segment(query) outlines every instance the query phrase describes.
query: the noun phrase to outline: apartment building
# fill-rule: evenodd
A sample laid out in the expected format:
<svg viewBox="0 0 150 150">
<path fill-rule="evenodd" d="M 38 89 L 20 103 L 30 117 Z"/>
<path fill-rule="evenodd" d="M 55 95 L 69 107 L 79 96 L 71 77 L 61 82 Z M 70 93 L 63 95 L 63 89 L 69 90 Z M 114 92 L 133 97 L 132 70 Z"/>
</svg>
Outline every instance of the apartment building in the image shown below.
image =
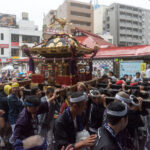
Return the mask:
<svg viewBox="0 0 150 150">
<path fill-rule="evenodd" d="M 64 18 L 66 19 L 68 24 L 66 25 L 65 30 L 66 31 L 69 33 L 73 33 L 76 26 L 77 27 L 83 29 L 89 32 L 93 32 L 94 28 L 93 23 L 93 7 L 91 3 L 86 3 L 78 1 L 72 0 L 65 0 L 63 4 L 59 6 L 57 10 L 56 11 L 56 16 L 59 18 Z M 44 24 L 48 25 L 51 21 L 51 15 L 46 15 L 44 18 Z M 46 22 L 46 20 L 49 20 L 50 22 Z"/>
<path fill-rule="evenodd" d="M 114 3 L 107 8 L 105 15 L 103 32 L 109 32 L 113 37 L 113 43 L 118 46 L 128 46 L 135 45 L 150 44 L 150 27 L 149 29 L 150 21 L 150 10 L 145 10 L 145 9 L 127 5 Z"/>
</svg>

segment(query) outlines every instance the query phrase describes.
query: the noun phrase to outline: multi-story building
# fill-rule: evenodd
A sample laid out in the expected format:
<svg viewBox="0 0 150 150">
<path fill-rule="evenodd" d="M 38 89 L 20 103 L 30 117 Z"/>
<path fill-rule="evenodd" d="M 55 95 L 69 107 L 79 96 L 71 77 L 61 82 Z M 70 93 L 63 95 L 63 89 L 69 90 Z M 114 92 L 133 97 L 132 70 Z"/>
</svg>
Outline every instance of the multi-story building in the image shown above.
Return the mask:
<svg viewBox="0 0 150 150">
<path fill-rule="evenodd" d="M 28 14 L 26 13 L 22 13 L 22 18 L 18 23 L 11 26 L 7 25 L 9 26 L 0 25 L 0 58 L 1 62 L 5 63 L 6 62 L 11 61 L 9 60 L 14 60 L 19 59 L 25 57 L 25 54 L 22 52 L 21 47 L 23 44 L 27 44 L 30 47 L 34 46 L 34 42 L 39 42 L 41 41 L 42 33 L 41 31 L 38 31 L 38 28 L 35 24 L 34 26 L 34 22 L 29 20 L 28 18 Z M 11 17 L 11 15 L 8 16 Z M 1 19 L 0 21 L 1 23 Z"/>
<path fill-rule="evenodd" d="M 130 6 L 122 4 L 118 4 L 114 3 L 107 8 L 105 15 L 103 32 L 109 32 L 113 37 L 113 43 L 118 46 L 126 46 L 135 45 L 150 44 L 150 41 L 147 39 L 150 39 L 150 27 L 149 29 L 150 21 L 150 11 L 140 8 L 132 6 Z"/>
<path fill-rule="evenodd" d="M 69 33 L 73 33 L 76 26 L 77 27 L 83 29 L 89 32 L 93 32 L 93 7 L 91 3 L 86 3 L 73 0 L 65 0 L 63 4 L 59 6 L 57 10 L 56 11 L 56 17 L 58 18 L 62 18 L 66 19 L 68 24 L 66 25 L 65 30 L 66 31 Z M 49 14 L 45 16 L 44 20 L 44 24 L 48 25 L 49 24 L 50 24 L 52 20 L 51 19 L 51 15 L 49 12 Z M 46 21 L 47 20 L 49 21 Z"/>
<path fill-rule="evenodd" d="M 144 34 L 143 40 L 144 44 L 150 44 L 150 10 L 144 10 L 142 11 L 143 17 L 144 26 L 143 24 L 144 32 L 143 30 Z"/>
<path fill-rule="evenodd" d="M 94 10 L 94 33 L 99 35 L 103 35 L 104 33 L 104 29 L 103 31 L 104 26 L 104 22 L 106 11 L 108 7 L 109 6 L 101 5 L 100 7 Z"/>
</svg>

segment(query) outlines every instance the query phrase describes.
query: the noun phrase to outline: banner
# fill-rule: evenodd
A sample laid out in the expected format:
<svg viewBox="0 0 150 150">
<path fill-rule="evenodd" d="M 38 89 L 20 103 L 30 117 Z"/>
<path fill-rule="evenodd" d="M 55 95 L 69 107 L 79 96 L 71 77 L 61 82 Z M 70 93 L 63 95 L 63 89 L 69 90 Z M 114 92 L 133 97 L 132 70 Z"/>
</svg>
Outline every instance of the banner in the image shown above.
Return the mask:
<svg viewBox="0 0 150 150">
<path fill-rule="evenodd" d="M 120 62 L 120 78 L 124 76 L 125 74 L 130 75 L 132 75 L 134 78 L 136 74 L 136 72 L 141 72 L 141 66 L 142 62 L 140 61 L 141 62 L 136 61 L 138 62 Z"/>
<path fill-rule="evenodd" d="M 4 14 L 0 13 L 0 27 L 12 27 L 16 26 L 16 16 L 14 15 L 8 14 Z"/>
</svg>

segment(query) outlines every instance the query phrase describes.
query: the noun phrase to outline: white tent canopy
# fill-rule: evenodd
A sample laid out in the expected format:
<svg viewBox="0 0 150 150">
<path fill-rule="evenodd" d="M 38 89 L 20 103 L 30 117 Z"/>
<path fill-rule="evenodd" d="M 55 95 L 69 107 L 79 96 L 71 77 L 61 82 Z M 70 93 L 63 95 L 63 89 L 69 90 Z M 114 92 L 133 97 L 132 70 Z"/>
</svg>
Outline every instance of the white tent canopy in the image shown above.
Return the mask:
<svg viewBox="0 0 150 150">
<path fill-rule="evenodd" d="M 12 65 L 8 65 L 4 67 L 3 66 L 2 71 L 10 70 L 14 70 L 14 67 Z"/>
</svg>

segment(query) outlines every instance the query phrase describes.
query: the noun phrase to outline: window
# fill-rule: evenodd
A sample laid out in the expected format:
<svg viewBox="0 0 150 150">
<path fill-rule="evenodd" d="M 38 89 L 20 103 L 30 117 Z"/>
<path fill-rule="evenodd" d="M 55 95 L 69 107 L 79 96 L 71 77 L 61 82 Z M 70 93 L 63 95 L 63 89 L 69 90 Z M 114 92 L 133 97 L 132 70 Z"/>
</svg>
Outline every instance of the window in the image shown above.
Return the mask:
<svg viewBox="0 0 150 150">
<path fill-rule="evenodd" d="M 13 48 L 11 50 L 11 56 L 19 56 L 19 49 Z"/>
<path fill-rule="evenodd" d="M 80 12 L 72 11 L 71 10 L 71 15 L 80 16 L 87 17 L 91 17 L 91 14 L 87 13 Z"/>
<path fill-rule="evenodd" d="M 26 43 L 32 43 L 37 42 L 38 43 L 40 39 L 40 37 L 38 36 L 31 36 L 23 35 L 22 37 L 22 41 Z"/>
<path fill-rule="evenodd" d="M 1 40 L 4 40 L 4 35 L 5 34 L 1 33 Z"/>
<path fill-rule="evenodd" d="M 4 55 L 4 48 L 1 48 L 1 55 Z"/>
<path fill-rule="evenodd" d="M 71 3 L 71 6 L 83 8 L 90 9 L 92 7 L 89 5 L 82 4 L 76 3 Z"/>
<path fill-rule="evenodd" d="M 92 26 L 91 25 L 91 23 L 89 22 L 79 21 L 75 20 L 71 20 L 72 23 L 78 25 Z"/>
<path fill-rule="evenodd" d="M 12 34 L 11 37 L 11 42 L 19 42 L 19 35 Z"/>
</svg>

